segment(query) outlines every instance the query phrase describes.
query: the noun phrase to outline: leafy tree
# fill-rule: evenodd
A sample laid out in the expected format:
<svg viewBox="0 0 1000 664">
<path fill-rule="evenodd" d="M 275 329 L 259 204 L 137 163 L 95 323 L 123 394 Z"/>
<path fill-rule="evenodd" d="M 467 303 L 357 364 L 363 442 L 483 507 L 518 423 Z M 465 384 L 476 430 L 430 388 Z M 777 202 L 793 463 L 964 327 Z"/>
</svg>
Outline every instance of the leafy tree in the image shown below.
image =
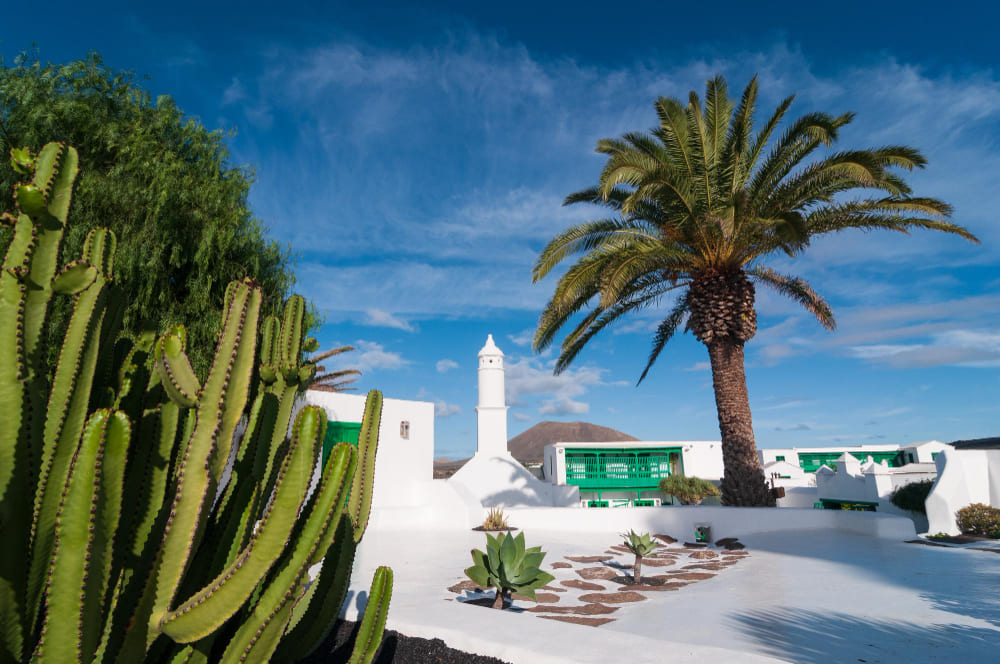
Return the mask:
<svg viewBox="0 0 1000 664">
<path fill-rule="evenodd" d="M 809 113 L 789 123 L 773 146 L 771 140 L 795 97 L 787 97 L 755 132 L 753 121 L 759 84 L 754 76 L 737 103 L 729 98 L 725 80 L 720 75 L 708 81 L 704 106 L 693 90 L 687 103 L 663 96 L 654 103 L 660 124 L 648 133 L 635 132 L 597 142 L 597 151 L 608 156 L 597 186 L 569 195 L 565 204 L 590 203 L 610 209 L 611 217 L 571 227 L 548 242 L 532 270 L 537 283 L 571 255 L 583 254 L 561 277 L 539 321 L 533 345 L 537 352 L 550 345 L 558 331 L 582 309 L 591 308 L 564 339 L 555 369 L 562 372 L 596 334 L 626 314 L 654 305 L 668 294 L 676 295 L 673 308 L 658 326 L 642 381 L 666 344 L 679 328 L 687 330 L 708 347 L 726 471 L 721 486 L 724 505 L 774 505 L 757 456 L 744 369 L 744 344 L 756 334 L 755 283 L 797 301 L 831 331 L 835 326 L 832 309 L 802 278 L 777 273 L 765 263 L 776 254 L 800 256 L 814 236 L 850 229 L 886 229 L 905 233 L 914 228 L 944 231 L 978 242 L 965 228 L 946 221 L 953 209 L 934 198 L 915 197 L 898 171 L 924 167 L 926 159 L 913 147 L 891 146 L 814 155 L 821 146 L 831 146 L 854 116 Z M 878 194 L 849 201 L 842 195 L 858 189 Z"/>
<path fill-rule="evenodd" d="M 669 495 L 673 495 L 685 505 L 696 505 L 706 498 L 720 495 L 719 489 L 711 482 L 704 479 L 676 474 L 671 475 L 658 481 L 660 490 Z"/>
<path fill-rule="evenodd" d="M 168 95 L 153 100 L 130 73 L 110 70 L 96 53 L 64 65 L 42 64 L 35 55 L 20 54 L 10 66 L 0 59 L 0 154 L 9 155 L 11 148 L 28 147 L 36 151 L 49 141 L 61 141 L 78 147 L 81 171 L 70 213 L 75 222 L 66 232 L 61 251 L 63 259 L 79 256 L 86 233 L 98 226 L 108 227 L 119 237 L 115 280 L 130 287 L 124 295 L 124 332 L 134 336 L 145 328 L 159 332 L 176 323 L 187 324 L 195 369 L 204 374 L 210 364 L 215 331 L 219 328 L 225 288 L 229 282 L 246 276 L 257 280 L 272 312 L 278 308 L 294 284 L 293 261 L 289 252 L 267 237 L 262 222 L 254 216 L 246 199 L 254 175 L 249 169 L 231 166 L 223 131 L 209 131 L 196 120 L 185 116 Z M 54 364 L 71 304 L 70 298 L 60 298 L 50 314 L 47 329 L 50 367 Z M 0 160 L 0 209 L 13 209 L 12 187 L 18 178 L 6 157 Z M 0 231 L 0 253 L 9 241 L 9 232 Z M 307 326 L 316 324 L 315 314 L 309 314 Z"/>
<path fill-rule="evenodd" d="M 922 514 L 926 514 L 926 500 L 935 482 L 934 480 L 921 480 L 897 488 L 891 497 L 892 504 L 900 509 L 915 512 Z"/>
</svg>

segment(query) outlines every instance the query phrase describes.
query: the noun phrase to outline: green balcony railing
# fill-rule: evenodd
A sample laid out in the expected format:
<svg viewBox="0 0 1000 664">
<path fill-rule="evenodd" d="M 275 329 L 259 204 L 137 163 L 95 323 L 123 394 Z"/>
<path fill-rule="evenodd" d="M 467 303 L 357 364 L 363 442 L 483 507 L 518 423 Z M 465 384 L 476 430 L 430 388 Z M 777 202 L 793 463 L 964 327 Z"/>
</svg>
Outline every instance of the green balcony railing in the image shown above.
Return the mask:
<svg viewBox="0 0 1000 664">
<path fill-rule="evenodd" d="M 658 488 L 659 480 L 682 471 L 681 448 L 648 448 L 641 450 L 622 448 L 602 448 L 598 449 L 576 448 L 566 448 L 565 453 L 566 483 L 577 486 L 584 490 L 601 491 L 614 489 L 632 491 L 650 490 Z"/>
<path fill-rule="evenodd" d="M 816 472 L 823 464 L 835 469 L 837 460 L 844 452 L 822 453 L 799 453 L 798 455 L 800 467 L 806 472 Z M 886 452 L 848 452 L 864 464 L 870 455 L 876 463 L 887 462 L 890 467 L 898 467 L 903 465 L 904 461 L 902 452 L 894 451 Z"/>
</svg>

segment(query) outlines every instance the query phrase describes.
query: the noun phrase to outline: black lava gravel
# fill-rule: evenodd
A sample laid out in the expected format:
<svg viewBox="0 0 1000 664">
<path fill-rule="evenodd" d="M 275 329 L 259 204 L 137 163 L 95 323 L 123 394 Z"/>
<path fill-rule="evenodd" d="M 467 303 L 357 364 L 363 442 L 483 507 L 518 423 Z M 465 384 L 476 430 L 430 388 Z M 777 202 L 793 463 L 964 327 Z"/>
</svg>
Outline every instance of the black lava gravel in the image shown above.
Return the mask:
<svg viewBox="0 0 1000 664">
<path fill-rule="evenodd" d="M 427 639 L 407 636 L 391 630 L 386 630 L 381 649 L 373 663 L 378 664 L 509 664 L 502 660 L 492 657 L 467 653 L 449 647 L 440 639 Z M 356 635 L 356 623 L 348 621 L 339 621 L 324 644 L 309 657 L 302 661 L 309 664 L 334 664 L 348 661 L 353 648 Z"/>
</svg>

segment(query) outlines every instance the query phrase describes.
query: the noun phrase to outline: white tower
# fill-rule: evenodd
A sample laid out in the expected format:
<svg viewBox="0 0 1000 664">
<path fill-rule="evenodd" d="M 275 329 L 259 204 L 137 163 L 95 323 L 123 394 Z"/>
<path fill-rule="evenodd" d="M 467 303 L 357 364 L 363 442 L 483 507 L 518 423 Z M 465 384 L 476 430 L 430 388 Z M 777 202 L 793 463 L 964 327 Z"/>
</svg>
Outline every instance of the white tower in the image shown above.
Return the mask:
<svg viewBox="0 0 1000 664">
<path fill-rule="evenodd" d="M 507 455 L 507 408 L 505 401 L 504 369 L 503 362 L 504 354 L 495 344 L 491 333 L 484 346 L 478 353 L 478 391 L 479 399 L 477 409 L 478 420 L 477 435 L 477 455 L 488 457 Z"/>
</svg>

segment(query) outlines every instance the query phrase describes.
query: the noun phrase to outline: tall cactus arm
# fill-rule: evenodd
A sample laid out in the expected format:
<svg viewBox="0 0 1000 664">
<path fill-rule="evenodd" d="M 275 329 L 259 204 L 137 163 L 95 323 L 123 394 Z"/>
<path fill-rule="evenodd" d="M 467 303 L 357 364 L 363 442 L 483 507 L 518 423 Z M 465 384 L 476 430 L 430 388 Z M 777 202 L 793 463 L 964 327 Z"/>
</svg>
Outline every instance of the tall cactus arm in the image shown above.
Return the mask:
<svg viewBox="0 0 1000 664">
<path fill-rule="evenodd" d="M 78 154 L 74 148 L 55 143 L 48 143 L 39 153 L 34 174 L 33 183 L 41 192 L 45 200 L 45 205 L 34 218 L 37 224 L 37 240 L 34 249 L 30 272 L 28 276 L 31 286 L 27 295 L 25 311 L 25 356 L 34 364 L 38 341 L 52 294 L 52 283 L 56 270 L 60 246 L 71 200 L 73 184 L 78 172 Z"/>
<path fill-rule="evenodd" d="M 186 335 L 181 326 L 175 326 L 172 330 L 163 335 L 157 342 L 154 350 L 155 366 L 161 378 L 161 383 L 171 400 L 186 408 L 196 405 L 201 387 L 196 376 L 184 351 Z"/>
<path fill-rule="evenodd" d="M 317 407 L 306 407 L 296 420 L 290 451 L 283 461 L 274 495 L 257 530 L 246 547 L 234 562 L 205 587 L 166 615 L 161 625 L 162 631 L 177 642 L 188 643 L 201 639 L 217 629 L 237 612 L 283 552 L 310 484 L 316 448 L 322 441 L 325 428 L 325 413 Z M 345 459 L 342 469 L 346 478 L 347 464 Z"/>
<path fill-rule="evenodd" d="M 256 333 L 261 297 L 260 288 L 250 281 L 243 281 L 237 289 L 223 327 L 210 373 L 200 394 L 195 424 L 178 472 L 178 487 L 166 525 L 156 570 L 155 597 L 150 614 L 146 646 L 150 645 L 158 633 L 160 622 L 172 603 L 181 578 L 186 570 L 205 521 L 207 506 L 214 497 L 216 487 L 208 467 L 225 409 L 235 408 L 241 411 L 246 403 L 227 402 L 226 395 L 232 375 L 247 371 L 249 367 L 233 366 L 238 357 L 252 363 L 253 353 L 240 353 L 241 344 L 256 344 Z"/>
<path fill-rule="evenodd" d="M 24 643 L 25 623 L 27 547 L 19 544 L 27 542 L 31 518 L 31 488 L 28 483 L 33 461 L 30 446 L 21 441 L 21 431 L 26 419 L 26 370 L 23 346 L 24 305 L 27 289 L 24 278 L 35 234 L 34 226 L 28 215 L 20 214 L 17 220 L 0 273 L 0 402 L 3 406 L 3 415 L 0 419 L 0 531 L 15 542 L 0 553 L 0 662 L 19 661 Z"/>
<path fill-rule="evenodd" d="M 113 662 L 120 651 L 129 626 L 137 612 L 137 607 L 151 573 L 160 541 L 156 533 L 162 532 L 171 502 L 164 499 L 171 480 L 170 473 L 171 452 L 176 444 L 180 407 L 167 398 L 159 408 L 145 413 L 133 449 L 138 453 L 145 447 L 153 447 L 144 457 L 145 468 L 129 463 L 125 486 L 124 507 L 130 510 L 130 519 L 122 534 L 126 540 L 117 542 L 115 549 L 121 556 L 127 576 L 106 629 L 107 634 L 102 645 L 104 652 L 102 662 Z M 121 661 L 136 661 L 141 659 L 141 653 Z"/>
<path fill-rule="evenodd" d="M 375 657 L 381 644 L 387 617 L 392 592 L 393 576 L 391 568 L 381 565 L 375 572 L 369 593 L 369 599 L 360 625 L 355 644 L 349 664 L 371 664 Z"/>
<path fill-rule="evenodd" d="M 378 390 L 371 390 L 367 396 L 358 445 L 359 460 L 355 475 L 348 506 L 348 510 L 355 527 L 354 537 L 356 542 L 360 541 L 367 527 L 370 514 L 377 448 L 382 409 L 382 395 Z"/>
<path fill-rule="evenodd" d="M 259 299 L 252 312 L 246 310 L 242 312 L 246 333 L 242 336 L 231 365 L 227 388 L 224 392 L 220 426 L 210 459 L 210 471 L 213 483 L 218 485 L 230 457 L 235 433 L 238 423 L 244 413 L 250 390 L 251 379 L 254 373 L 257 343 L 257 328 L 260 303 Z M 250 327 L 245 326 L 245 317 L 252 313 L 253 319 Z"/>
<path fill-rule="evenodd" d="M 276 661 L 297 661 L 310 655 L 326 640 L 343 606 L 350 583 L 357 545 L 353 537 L 353 526 L 347 515 L 342 515 L 332 544 L 326 553 L 320 573 L 310 586 L 306 594 L 295 606 L 292 622 L 275 656 Z"/>
<path fill-rule="evenodd" d="M 280 371 L 284 374 L 285 380 L 289 382 L 296 382 L 301 361 L 302 326 L 305 307 L 305 300 L 300 296 L 294 295 L 289 298 L 284 307 L 283 318 L 278 346 Z"/>
<path fill-rule="evenodd" d="M 31 533 L 33 538 L 31 567 L 28 579 L 28 616 L 37 617 L 42 595 L 42 586 L 52 546 L 52 530 L 59 504 L 61 492 L 69 471 L 69 463 L 86 421 L 94 373 L 100 351 L 100 329 L 105 311 L 107 282 L 111 276 L 102 269 L 109 266 L 96 252 L 87 250 L 96 244 L 101 250 L 114 251 L 115 235 L 105 229 L 94 229 L 89 233 L 85 244 L 84 259 L 93 265 L 95 257 L 98 268 L 95 280 L 77 296 L 60 354 L 50 393 L 43 433 L 38 485 L 36 489 Z"/>
<path fill-rule="evenodd" d="M 352 476 L 356 460 L 354 448 L 345 443 L 335 446 L 325 467 L 314 497 L 310 502 L 308 515 L 279 571 L 267 585 L 253 611 L 228 644 L 220 662 L 268 661 L 291 615 L 292 606 L 297 598 L 292 591 L 299 587 L 311 564 L 330 547 L 344 505 L 349 484 L 337 479 Z"/>
<path fill-rule="evenodd" d="M 123 504 L 124 475 L 132 428 L 128 417 L 121 411 L 111 413 L 107 429 L 106 441 L 101 454 L 100 480 L 90 565 L 85 588 L 85 605 L 83 609 L 83 642 L 84 661 L 89 661 L 98 646 L 108 604 L 112 603 L 113 586 L 119 574 L 116 570 L 112 578 L 114 552 Z M 122 537 L 127 546 L 127 537 Z"/>
<path fill-rule="evenodd" d="M 97 644 L 87 644 L 84 622 L 87 617 L 87 597 L 88 575 L 99 573 L 92 568 L 96 532 L 101 526 L 98 522 L 103 455 L 108 442 L 123 449 L 127 442 L 127 422 L 106 410 L 100 410 L 90 418 L 71 461 L 71 472 L 62 494 L 55 526 L 55 544 L 48 572 L 45 593 L 46 612 L 33 660 L 42 664 L 53 662 L 89 661 Z"/>
</svg>

